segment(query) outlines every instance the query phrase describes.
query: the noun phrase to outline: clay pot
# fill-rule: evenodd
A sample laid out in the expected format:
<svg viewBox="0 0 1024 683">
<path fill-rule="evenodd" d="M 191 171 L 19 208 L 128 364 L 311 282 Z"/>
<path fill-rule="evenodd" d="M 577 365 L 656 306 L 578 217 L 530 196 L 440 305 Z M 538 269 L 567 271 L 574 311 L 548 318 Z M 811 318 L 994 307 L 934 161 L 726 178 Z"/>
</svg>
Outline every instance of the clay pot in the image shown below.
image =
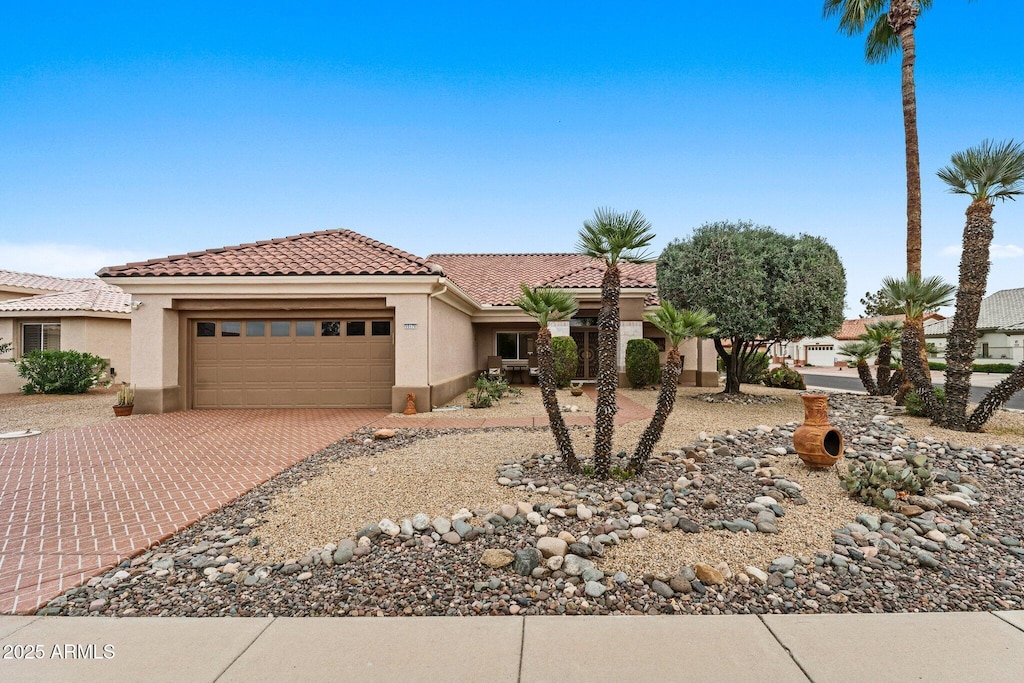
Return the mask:
<svg viewBox="0 0 1024 683">
<path fill-rule="evenodd" d="M 133 403 L 128 405 L 114 405 L 113 410 L 116 417 L 120 417 L 127 416 L 131 415 L 133 411 Z"/>
<path fill-rule="evenodd" d="M 804 403 L 805 413 L 805 423 L 794 432 L 794 447 L 800 457 L 807 466 L 813 468 L 829 468 L 843 456 L 844 442 L 841 432 L 829 424 L 827 412 L 828 396 L 821 394 L 809 394 L 801 397 Z"/>
</svg>

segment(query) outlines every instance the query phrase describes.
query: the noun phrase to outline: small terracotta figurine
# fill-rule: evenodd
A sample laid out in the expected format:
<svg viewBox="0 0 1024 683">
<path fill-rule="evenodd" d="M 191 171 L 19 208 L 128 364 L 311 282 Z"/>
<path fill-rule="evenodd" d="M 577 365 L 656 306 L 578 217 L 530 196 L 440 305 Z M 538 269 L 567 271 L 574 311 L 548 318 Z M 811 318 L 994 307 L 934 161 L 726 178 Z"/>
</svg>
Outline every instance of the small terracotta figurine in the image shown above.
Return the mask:
<svg viewBox="0 0 1024 683">
<path fill-rule="evenodd" d="M 403 413 L 403 414 L 408 415 L 413 415 L 417 413 L 415 402 L 415 394 L 411 392 L 406 395 L 407 406 Z"/>
</svg>

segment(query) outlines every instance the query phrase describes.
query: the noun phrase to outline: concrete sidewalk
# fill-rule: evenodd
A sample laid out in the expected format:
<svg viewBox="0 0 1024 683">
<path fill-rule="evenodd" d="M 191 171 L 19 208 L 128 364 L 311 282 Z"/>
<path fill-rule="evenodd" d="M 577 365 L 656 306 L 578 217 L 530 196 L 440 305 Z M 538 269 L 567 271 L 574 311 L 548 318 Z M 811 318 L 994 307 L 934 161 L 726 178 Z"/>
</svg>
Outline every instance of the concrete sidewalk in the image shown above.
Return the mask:
<svg viewBox="0 0 1024 683">
<path fill-rule="evenodd" d="M 245 619 L 0 617 L 0 681 L 117 680 L 257 681 L 306 680 L 529 682 L 576 680 L 725 681 L 1024 681 L 1024 611 L 1012 612 L 820 615 L 604 617 L 290 618 Z"/>
</svg>

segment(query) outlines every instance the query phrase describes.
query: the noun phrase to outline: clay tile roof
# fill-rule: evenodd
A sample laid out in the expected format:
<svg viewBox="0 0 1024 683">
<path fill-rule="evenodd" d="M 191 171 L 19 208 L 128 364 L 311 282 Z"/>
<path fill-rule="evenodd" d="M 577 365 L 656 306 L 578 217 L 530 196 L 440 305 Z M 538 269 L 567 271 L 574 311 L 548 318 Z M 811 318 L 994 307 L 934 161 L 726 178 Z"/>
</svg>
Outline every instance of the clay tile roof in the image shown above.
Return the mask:
<svg viewBox="0 0 1024 683">
<path fill-rule="evenodd" d="M 549 254 L 437 254 L 429 256 L 428 260 L 441 266 L 446 276 L 482 305 L 502 306 L 511 304 L 520 294 L 519 285 L 522 281 L 531 287 L 578 288 L 600 288 L 604 267 L 598 260 L 576 254 Z M 627 288 L 655 288 L 655 264 L 634 264 L 624 263 L 621 267 L 621 284 Z"/>
<path fill-rule="evenodd" d="M 131 314 L 131 296 L 119 288 L 111 286 L 100 286 L 85 290 L 38 295 L 0 302 L 0 312 L 21 311 L 83 311 Z"/>
<path fill-rule="evenodd" d="M 0 270 L 0 290 L 5 286 L 22 289 L 57 292 L 79 291 L 102 286 L 102 282 L 94 278 L 67 278 L 4 270 Z"/>
<path fill-rule="evenodd" d="M 339 229 L 313 232 L 277 239 L 267 240 L 104 268 L 97 275 L 110 277 L 147 276 L 320 275 L 409 275 L 432 274 L 431 266 L 424 259 L 351 231 Z"/>
<path fill-rule="evenodd" d="M 874 317 L 845 320 L 839 332 L 834 336 L 838 340 L 856 340 L 862 335 L 866 333 L 866 326 L 884 320 L 890 320 L 897 321 L 902 323 L 905 319 L 905 315 L 890 315 L 888 316 L 878 316 Z"/>
</svg>

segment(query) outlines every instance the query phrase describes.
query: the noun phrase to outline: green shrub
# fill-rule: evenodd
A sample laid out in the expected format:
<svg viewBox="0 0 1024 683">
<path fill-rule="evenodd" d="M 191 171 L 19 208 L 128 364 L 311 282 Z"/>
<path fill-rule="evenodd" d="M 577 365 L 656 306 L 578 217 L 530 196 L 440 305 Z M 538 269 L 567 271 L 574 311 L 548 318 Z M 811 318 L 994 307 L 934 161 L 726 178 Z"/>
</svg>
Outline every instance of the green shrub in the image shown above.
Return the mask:
<svg viewBox="0 0 1024 683">
<path fill-rule="evenodd" d="M 939 371 L 944 371 L 947 367 L 945 363 L 941 362 L 930 361 L 928 364 L 930 370 Z"/>
<path fill-rule="evenodd" d="M 768 354 L 763 352 L 756 352 L 748 358 L 740 374 L 741 382 L 749 384 L 756 384 L 761 382 L 767 372 L 770 362 L 770 358 Z"/>
<path fill-rule="evenodd" d="M 924 406 L 924 404 L 915 391 L 909 391 L 906 395 L 904 404 L 907 414 L 920 417 L 927 417 Z M 941 387 L 934 387 L 934 391 L 936 399 L 941 406 L 945 406 L 945 390 Z"/>
<path fill-rule="evenodd" d="M 762 381 L 766 386 L 788 389 L 806 390 L 806 385 L 803 376 L 794 369 L 787 366 L 781 366 L 770 371 L 765 375 Z"/>
<path fill-rule="evenodd" d="M 2 338 L 0 338 L 0 354 L 7 353 L 12 347 L 12 342 L 4 342 Z"/>
<path fill-rule="evenodd" d="M 1015 370 L 1016 366 L 1008 363 L 991 363 L 981 364 L 975 363 L 973 366 L 973 372 L 992 373 L 1011 373 Z"/>
<path fill-rule="evenodd" d="M 106 360 L 92 354 L 75 351 L 61 351 L 45 350 L 29 352 L 15 362 L 18 375 L 27 381 L 22 388 L 23 393 L 30 394 L 38 393 L 49 394 L 78 394 L 83 393 L 94 387 L 105 378 Z"/>
<path fill-rule="evenodd" d="M 476 381 L 474 388 L 467 392 L 467 398 L 471 408 L 484 408 L 491 407 L 507 394 L 517 396 L 522 394 L 520 389 L 511 387 L 504 377 L 491 378 L 485 374 L 481 374 Z"/>
<path fill-rule="evenodd" d="M 627 340 L 625 360 L 627 379 L 635 389 L 657 384 L 660 378 L 660 358 L 657 346 L 652 340 L 640 338 Z"/>
<path fill-rule="evenodd" d="M 567 388 L 576 374 L 579 360 L 576 342 L 572 337 L 564 336 L 560 336 L 552 338 L 552 349 L 554 364 L 554 377 L 557 388 Z"/>
<path fill-rule="evenodd" d="M 848 464 L 848 474 L 839 476 L 841 487 L 854 497 L 884 510 L 890 510 L 902 491 L 908 494 L 923 494 L 934 481 L 933 473 L 925 455 L 908 453 L 905 457 L 905 463 L 889 462 L 880 459 L 867 461 L 865 464 L 853 463 Z"/>
</svg>

